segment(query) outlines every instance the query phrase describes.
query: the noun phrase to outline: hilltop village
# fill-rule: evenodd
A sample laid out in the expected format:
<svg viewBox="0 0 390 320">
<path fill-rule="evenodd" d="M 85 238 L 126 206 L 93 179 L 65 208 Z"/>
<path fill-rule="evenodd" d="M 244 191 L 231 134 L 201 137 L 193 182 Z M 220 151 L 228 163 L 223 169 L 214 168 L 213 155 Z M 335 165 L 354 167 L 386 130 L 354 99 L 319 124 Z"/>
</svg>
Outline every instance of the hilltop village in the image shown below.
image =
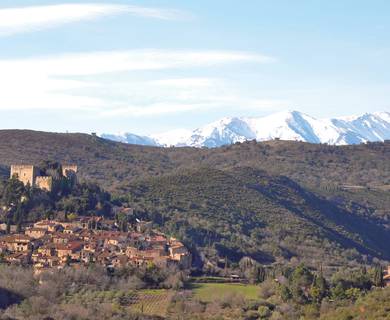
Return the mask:
<svg viewBox="0 0 390 320">
<path fill-rule="evenodd" d="M 3 262 L 22 265 L 32 265 L 37 272 L 50 268 L 61 268 L 65 266 L 87 265 L 95 263 L 112 269 L 131 265 L 137 267 L 152 265 L 167 267 L 174 265 L 184 268 L 191 268 L 191 255 L 184 245 L 178 240 L 153 229 L 151 222 L 137 219 L 123 231 L 117 220 L 97 216 L 89 217 L 76 217 L 61 220 L 55 219 L 47 219 L 17 227 L 8 225 L 4 223 L 0 225 L 0 258 Z M 39 169 L 33 166 L 11 166 L 11 178 L 16 178 L 25 185 L 29 185 L 50 192 L 56 183 L 55 177 L 40 175 Z M 62 166 L 63 176 L 68 177 L 76 181 L 77 166 Z M 124 207 L 115 207 L 115 213 L 126 217 L 132 215 L 132 209 Z"/>
</svg>

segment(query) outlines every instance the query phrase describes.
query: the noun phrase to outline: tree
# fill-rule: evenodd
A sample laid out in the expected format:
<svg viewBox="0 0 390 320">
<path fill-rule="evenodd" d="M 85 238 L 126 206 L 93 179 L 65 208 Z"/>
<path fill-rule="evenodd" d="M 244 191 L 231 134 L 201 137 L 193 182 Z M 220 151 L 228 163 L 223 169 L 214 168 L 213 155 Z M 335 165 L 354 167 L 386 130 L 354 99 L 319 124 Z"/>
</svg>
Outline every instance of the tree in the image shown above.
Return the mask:
<svg viewBox="0 0 390 320">
<path fill-rule="evenodd" d="M 383 273 L 382 267 L 380 265 L 376 265 L 373 272 L 373 284 L 377 287 L 382 287 L 384 286 Z"/>
<path fill-rule="evenodd" d="M 26 195 L 26 191 L 25 187 L 22 182 L 18 180 L 16 176 L 13 176 L 13 177 L 5 182 L 5 186 L 3 190 L 2 199 L 3 205 L 10 208 L 14 208 L 21 202 L 22 198 L 22 197 Z"/>
<path fill-rule="evenodd" d="M 345 291 L 345 295 L 347 299 L 355 301 L 362 295 L 362 291 L 358 288 L 350 288 Z"/>
<path fill-rule="evenodd" d="M 128 217 L 127 215 L 123 213 L 120 213 L 116 215 L 116 221 L 121 232 L 127 232 L 128 230 Z"/>
<path fill-rule="evenodd" d="M 331 295 L 333 299 L 338 300 L 344 299 L 346 297 L 345 290 L 342 283 L 340 282 L 338 282 L 336 286 L 331 289 Z"/>
<path fill-rule="evenodd" d="M 280 296 L 283 301 L 286 302 L 292 298 L 292 296 L 291 292 L 287 286 L 285 285 L 281 285 L 280 288 Z"/>
<path fill-rule="evenodd" d="M 306 292 L 311 286 L 313 282 L 313 275 L 308 268 L 301 264 L 295 268 L 290 277 L 290 288 L 293 300 L 302 304 L 308 302 L 308 298 Z"/>
<path fill-rule="evenodd" d="M 323 300 L 322 299 L 326 297 L 328 293 L 328 286 L 324 277 L 323 276 L 322 272 L 320 272 L 320 274 L 314 277 L 314 280 L 311 289 L 310 293 L 311 297 L 314 302 L 319 303 Z"/>
<path fill-rule="evenodd" d="M 13 221 L 17 226 L 18 224 L 18 234 L 21 230 L 20 227 L 24 220 L 26 213 L 21 203 L 19 203 L 16 208 L 15 212 L 13 216 Z"/>
<path fill-rule="evenodd" d="M 71 255 L 67 255 L 66 258 L 66 265 L 69 266 L 70 266 L 70 265 L 72 261 L 71 257 L 69 256 Z"/>
<path fill-rule="evenodd" d="M 11 233 L 11 220 L 9 219 L 7 219 L 6 228 L 6 233 L 9 234 Z"/>
<path fill-rule="evenodd" d="M 258 311 L 258 312 L 260 319 L 268 319 L 271 315 L 272 313 L 270 309 L 266 306 L 259 306 Z"/>
<path fill-rule="evenodd" d="M 255 283 L 261 283 L 265 281 L 266 277 L 266 270 L 261 266 L 257 264 L 252 268 L 250 275 L 250 280 Z"/>
</svg>

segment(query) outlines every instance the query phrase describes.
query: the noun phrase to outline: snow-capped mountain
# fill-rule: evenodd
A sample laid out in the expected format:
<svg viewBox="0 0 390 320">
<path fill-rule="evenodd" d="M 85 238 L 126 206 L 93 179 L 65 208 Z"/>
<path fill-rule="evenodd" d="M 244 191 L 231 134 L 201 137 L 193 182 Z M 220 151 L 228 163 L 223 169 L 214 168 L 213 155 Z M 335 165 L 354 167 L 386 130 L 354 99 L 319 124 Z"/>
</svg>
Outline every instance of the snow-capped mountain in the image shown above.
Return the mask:
<svg viewBox="0 0 390 320">
<path fill-rule="evenodd" d="M 236 142 L 242 142 L 249 139 L 254 139 L 255 137 L 249 125 L 243 120 L 236 118 L 224 118 L 196 130 L 187 132 L 183 131 L 181 133 L 181 139 L 177 139 L 169 141 L 165 138 L 168 136 L 175 136 L 170 133 L 169 134 L 155 135 L 153 137 L 156 142 L 160 145 L 165 146 L 175 145 L 176 146 L 211 147 L 216 147 L 229 144 Z"/>
<path fill-rule="evenodd" d="M 325 143 L 337 145 L 357 144 L 369 141 L 382 141 L 390 139 L 390 112 L 380 112 L 350 117 L 327 119 L 317 119 L 297 111 L 286 111 L 259 118 L 224 118 L 193 131 L 183 130 L 177 130 L 148 137 L 142 137 L 131 134 L 117 135 L 119 136 L 103 134 L 103 138 L 129 143 L 159 146 L 170 146 L 215 147 L 251 140 L 263 141 L 276 139 L 301 141 L 313 143 Z"/>
<path fill-rule="evenodd" d="M 192 135 L 192 131 L 184 129 L 176 129 L 178 130 L 173 130 L 160 134 L 156 135 L 152 135 L 151 137 L 155 142 L 157 145 L 162 146 L 187 146 L 187 144 L 186 143 L 191 136 Z"/>
<path fill-rule="evenodd" d="M 125 133 L 116 135 L 112 134 L 106 134 L 104 133 L 100 135 L 100 137 L 105 139 L 124 143 L 142 145 L 155 146 L 159 146 L 160 145 L 156 143 L 156 141 L 149 137 L 145 136 L 141 136 L 130 133 Z"/>
</svg>

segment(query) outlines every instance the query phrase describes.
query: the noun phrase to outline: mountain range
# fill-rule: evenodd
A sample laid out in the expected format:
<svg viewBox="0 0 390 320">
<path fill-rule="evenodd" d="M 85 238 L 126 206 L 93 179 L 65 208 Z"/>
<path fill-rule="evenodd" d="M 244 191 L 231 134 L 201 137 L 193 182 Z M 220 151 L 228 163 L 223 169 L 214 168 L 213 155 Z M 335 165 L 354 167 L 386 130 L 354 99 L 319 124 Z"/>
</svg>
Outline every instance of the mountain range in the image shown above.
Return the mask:
<svg viewBox="0 0 390 320">
<path fill-rule="evenodd" d="M 299 141 L 314 143 L 325 143 L 333 145 L 348 145 L 387 140 L 390 139 L 390 112 L 383 112 L 367 113 L 359 116 L 355 116 L 327 119 L 318 119 L 298 111 L 285 111 L 258 118 L 238 117 L 226 117 L 194 130 L 177 130 L 149 136 L 140 136 L 132 133 L 116 134 L 102 133 L 101 137 L 110 140 L 132 144 L 167 147 L 171 146 L 182 147 L 187 146 L 200 148 L 204 147 L 213 148 L 250 140 L 264 141 L 277 139 Z"/>
</svg>

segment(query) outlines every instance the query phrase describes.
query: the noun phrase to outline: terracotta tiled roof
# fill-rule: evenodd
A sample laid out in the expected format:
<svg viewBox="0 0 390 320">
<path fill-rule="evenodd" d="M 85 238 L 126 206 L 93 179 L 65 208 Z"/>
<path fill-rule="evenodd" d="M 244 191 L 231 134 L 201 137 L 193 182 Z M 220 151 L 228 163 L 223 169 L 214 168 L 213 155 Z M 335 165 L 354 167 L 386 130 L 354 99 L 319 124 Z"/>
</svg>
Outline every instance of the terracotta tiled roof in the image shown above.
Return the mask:
<svg viewBox="0 0 390 320">
<path fill-rule="evenodd" d="M 157 236 L 150 237 L 152 238 L 149 240 L 159 242 L 163 242 L 167 241 L 166 237 L 165 237 L 161 235 L 157 235 Z"/>
<path fill-rule="evenodd" d="M 43 221 L 40 221 L 36 223 L 35 222 L 35 226 L 55 226 L 59 224 L 55 221 L 45 220 L 41 220 Z"/>
<path fill-rule="evenodd" d="M 34 240 L 34 239 L 24 234 L 13 234 L 15 235 L 10 235 L 2 237 L 0 239 L 1 242 L 9 242 L 7 243 L 22 241 L 30 241 Z"/>
<path fill-rule="evenodd" d="M 68 248 L 70 248 L 72 250 L 82 249 L 82 248 L 84 244 L 83 242 L 79 241 L 73 241 L 67 244 Z"/>
<path fill-rule="evenodd" d="M 58 247 L 53 243 L 47 243 L 43 244 L 43 245 L 38 248 L 40 249 L 52 249 Z"/>
<path fill-rule="evenodd" d="M 31 227 L 33 228 L 30 228 L 26 229 L 25 233 L 26 232 L 30 231 L 35 232 L 45 232 L 47 231 L 41 228 Z"/>
<path fill-rule="evenodd" d="M 72 251 L 77 250 L 81 250 L 83 246 L 83 242 L 77 241 L 73 241 L 67 244 L 58 244 L 54 247 L 58 250 L 70 250 Z"/>
</svg>

